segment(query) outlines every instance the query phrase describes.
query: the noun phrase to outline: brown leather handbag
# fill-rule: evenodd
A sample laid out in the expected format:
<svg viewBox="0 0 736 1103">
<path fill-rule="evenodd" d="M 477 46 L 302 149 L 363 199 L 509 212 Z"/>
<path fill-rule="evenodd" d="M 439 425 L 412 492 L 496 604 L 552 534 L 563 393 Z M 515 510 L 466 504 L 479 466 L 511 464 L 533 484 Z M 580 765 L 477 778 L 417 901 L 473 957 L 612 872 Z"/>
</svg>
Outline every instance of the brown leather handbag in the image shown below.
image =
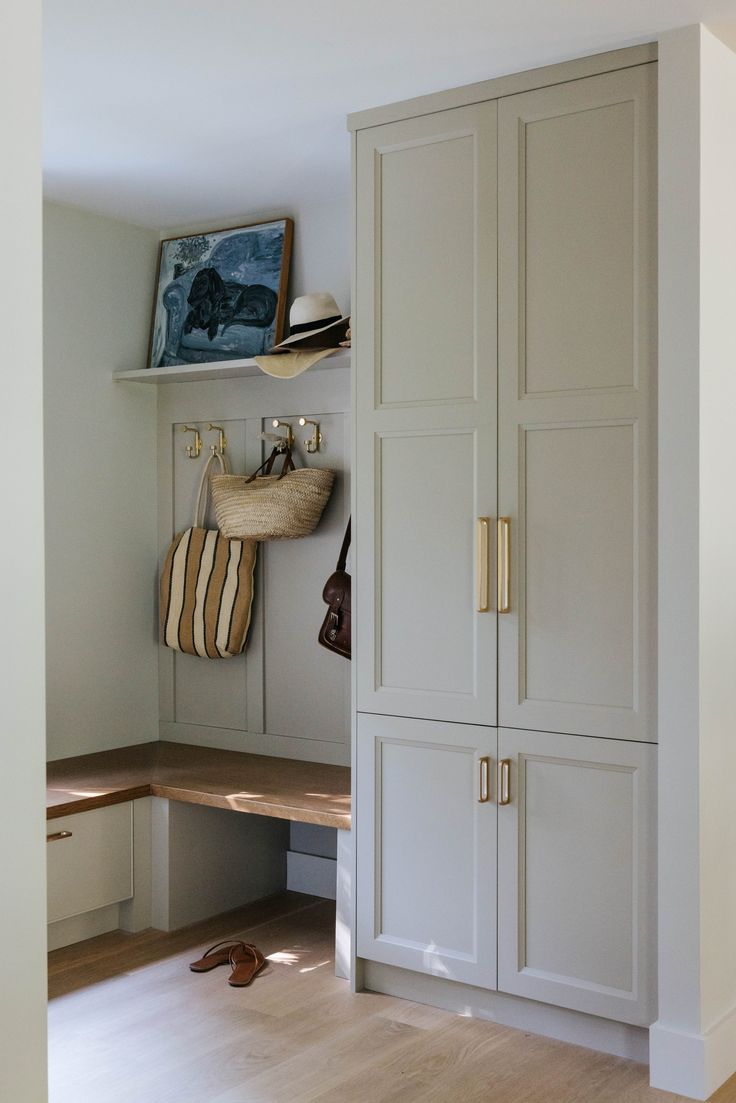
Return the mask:
<svg viewBox="0 0 736 1103">
<path fill-rule="evenodd" d="M 329 607 L 318 636 L 318 642 L 328 649 L 349 659 L 351 658 L 351 577 L 345 570 L 347 555 L 351 539 L 351 523 L 349 519 L 335 571 L 328 579 L 323 590 L 323 599 Z"/>
</svg>

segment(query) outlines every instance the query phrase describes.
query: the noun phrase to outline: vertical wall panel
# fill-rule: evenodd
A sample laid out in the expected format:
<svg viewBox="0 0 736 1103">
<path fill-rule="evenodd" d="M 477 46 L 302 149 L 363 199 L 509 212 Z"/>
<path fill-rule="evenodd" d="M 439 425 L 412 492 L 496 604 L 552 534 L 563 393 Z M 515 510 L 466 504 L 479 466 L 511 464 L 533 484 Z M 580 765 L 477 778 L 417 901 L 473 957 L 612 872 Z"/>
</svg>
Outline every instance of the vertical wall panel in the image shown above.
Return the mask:
<svg viewBox="0 0 736 1103">
<path fill-rule="evenodd" d="M 316 638 L 326 610 L 321 591 L 335 567 L 349 510 L 349 441 L 346 412 L 350 400 L 346 369 L 324 369 L 282 383 L 267 377 L 233 381 L 172 384 L 159 389 L 159 480 L 160 558 L 164 555 L 172 532 L 191 526 L 197 487 L 210 445 L 218 436 L 206 431 L 209 421 L 225 426 L 231 467 L 235 473 L 254 472 L 273 446 L 260 438 L 263 431 L 273 432 L 273 417 L 292 423 L 296 441 L 296 465 L 331 467 L 337 472 L 335 489 L 315 533 L 301 539 L 261 543 L 257 555 L 253 611 L 245 655 L 223 660 L 208 660 L 159 648 L 161 737 L 167 740 L 342 764 L 349 763 L 349 662 L 319 646 Z M 324 436 L 323 450 L 311 457 L 303 444 L 310 430 L 297 425 L 300 415 L 320 422 Z M 205 443 L 201 459 L 191 460 L 184 454 L 188 436 L 177 431 L 183 423 L 199 426 Z M 214 511 L 210 510 L 208 525 L 215 525 Z M 279 396 L 289 405 L 274 405 Z"/>
</svg>

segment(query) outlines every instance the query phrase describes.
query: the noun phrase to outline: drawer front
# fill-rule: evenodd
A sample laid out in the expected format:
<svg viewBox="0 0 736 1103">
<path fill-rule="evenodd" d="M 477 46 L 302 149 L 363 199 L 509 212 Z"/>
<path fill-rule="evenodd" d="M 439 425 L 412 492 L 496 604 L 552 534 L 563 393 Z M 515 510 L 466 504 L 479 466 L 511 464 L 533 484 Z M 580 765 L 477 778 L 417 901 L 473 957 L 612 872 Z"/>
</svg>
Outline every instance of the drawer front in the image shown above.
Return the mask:
<svg viewBox="0 0 736 1103">
<path fill-rule="evenodd" d="M 132 802 L 120 804 L 47 821 L 48 901 L 48 923 L 61 920 L 130 898 L 133 894 L 132 823 Z M 68 831 L 69 836 L 57 837 Z"/>
</svg>

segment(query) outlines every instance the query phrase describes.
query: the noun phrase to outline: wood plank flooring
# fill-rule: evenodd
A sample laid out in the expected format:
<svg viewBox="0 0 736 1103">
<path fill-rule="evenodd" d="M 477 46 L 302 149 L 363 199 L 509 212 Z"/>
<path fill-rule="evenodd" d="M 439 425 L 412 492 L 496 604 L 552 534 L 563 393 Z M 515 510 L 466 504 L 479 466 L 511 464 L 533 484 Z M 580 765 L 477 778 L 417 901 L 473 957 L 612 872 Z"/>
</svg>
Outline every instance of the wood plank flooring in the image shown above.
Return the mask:
<svg viewBox="0 0 736 1103">
<path fill-rule="evenodd" d="M 374 993 L 350 994 L 347 983 L 334 977 L 334 904 L 291 893 L 175 933 L 110 934 L 49 954 L 50 1103 L 416 1103 L 681 1103 L 682 1097 L 649 1089 L 645 1066 L 485 1022 Z M 229 988 L 224 966 L 204 975 L 191 974 L 186 966 L 208 946 L 226 936 L 257 942 L 269 959 L 268 967 L 247 990 Z M 713 1097 L 713 1103 L 736 1103 L 736 1077 Z"/>
</svg>

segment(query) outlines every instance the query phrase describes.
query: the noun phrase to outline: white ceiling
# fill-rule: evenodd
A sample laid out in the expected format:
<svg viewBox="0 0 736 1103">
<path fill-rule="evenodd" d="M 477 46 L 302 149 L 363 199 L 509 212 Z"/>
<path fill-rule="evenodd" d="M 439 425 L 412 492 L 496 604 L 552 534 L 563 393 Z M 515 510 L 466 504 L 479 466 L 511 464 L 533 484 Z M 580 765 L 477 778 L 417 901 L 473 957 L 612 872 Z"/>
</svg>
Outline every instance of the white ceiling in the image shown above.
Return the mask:
<svg viewBox="0 0 736 1103">
<path fill-rule="evenodd" d="M 349 144 L 344 121 L 348 112 L 573 57 L 656 38 L 660 31 L 700 21 L 718 30 L 736 23 L 736 0 L 472 0 L 265 0 L 45 0 L 45 172 L 48 197 L 161 229 L 326 199 L 345 190 L 349 173 Z"/>
</svg>

